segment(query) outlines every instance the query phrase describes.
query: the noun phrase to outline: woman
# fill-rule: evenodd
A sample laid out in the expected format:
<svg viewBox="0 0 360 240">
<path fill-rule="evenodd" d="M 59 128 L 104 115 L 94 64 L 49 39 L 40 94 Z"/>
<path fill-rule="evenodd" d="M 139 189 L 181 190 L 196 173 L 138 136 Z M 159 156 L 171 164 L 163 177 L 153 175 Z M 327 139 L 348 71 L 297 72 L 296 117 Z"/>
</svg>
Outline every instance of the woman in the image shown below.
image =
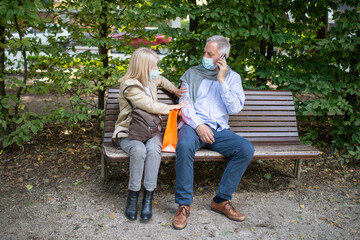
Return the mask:
<svg viewBox="0 0 360 240">
<path fill-rule="evenodd" d="M 130 139 L 127 133 L 131 119 L 131 107 L 123 96 L 123 92 L 126 87 L 132 85 L 140 86 L 142 89 L 135 87 L 131 87 L 126 90 L 125 94 L 135 108 L 139 108 L 148 112 L 157 114 L 168 115 L 170 110 L 183 108 L 187 106 L 188 102 L 182 102 L 176 105 L 169 105 L 157 102 L 157 87 L 160 86 L 166 90 L 175 94 L 180 98 L 186 89 L 178 89 L 167 79 L 159 75 L 159 69 L 157 65 L 159 61 L 157 54 L 153 50 L 146 48 L 139 48 L 132 54 L 127 72 L 120 80 L 120 90 L 119 99 L 120 111 L 113 135 L 113 140 L 130 156 L 130 170 L 128 188 L 129 190 L 125 215 L 130 220 L 136 220 L 137 216 L 137 203 L 139 194 L 141 187 L 141 182 L 144 174 L 144 191 L 141 214 L 141 219 L 147 221 L 152 217 L 152 208 L 153 192 L 156 187 L 158 174 L 161 158 L 162 136 L 158 134 L 144 143 L 140 141 Z"/>
</svg>

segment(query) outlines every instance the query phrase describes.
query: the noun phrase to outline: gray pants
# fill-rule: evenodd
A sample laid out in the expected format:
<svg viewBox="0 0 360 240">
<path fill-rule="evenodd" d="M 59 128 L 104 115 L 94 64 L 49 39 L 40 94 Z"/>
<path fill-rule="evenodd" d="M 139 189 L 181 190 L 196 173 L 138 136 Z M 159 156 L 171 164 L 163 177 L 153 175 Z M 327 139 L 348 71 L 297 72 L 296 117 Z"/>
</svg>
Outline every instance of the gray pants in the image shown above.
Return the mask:
<svg viewBox="0 0 360 240">
<path fill-rule="evenodd" d="M 154 137 L 148 140 L 145 144 L 140 141 L 136 140 L 132 140 L 129 138 L 122 138 L 118 140 L 120 145 L 121 149 L 128 153 L 130 158 L 130 174 L 129 178 L 128 189 L 132 191 L 139 191 L 141 188 L 141 182 L 144 173 L 144 187 L 148 190 L 152 190 L 156 188 L 157 184 L 157 179 L 161 158 L 162 136 L 159 134 Z"/>
</svg>

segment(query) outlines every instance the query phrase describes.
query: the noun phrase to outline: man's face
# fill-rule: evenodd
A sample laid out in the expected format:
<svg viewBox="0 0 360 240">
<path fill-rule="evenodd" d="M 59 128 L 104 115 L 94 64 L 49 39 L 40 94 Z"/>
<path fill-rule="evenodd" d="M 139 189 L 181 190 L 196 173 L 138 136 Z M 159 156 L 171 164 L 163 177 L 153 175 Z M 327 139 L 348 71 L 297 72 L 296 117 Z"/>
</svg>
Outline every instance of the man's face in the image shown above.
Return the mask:
<svg viewBox="0 0 360 240">
<path fill-rule="evenodd" d="M 213 63 L 215 64 L 217 60 L 220 56 L 218 52 L 218 44 L 215 42 L 208 42 L 205 47 L 204 50 L 204 57 L 207 58 L 211 58 L 213 59 Z"/>
</svg>

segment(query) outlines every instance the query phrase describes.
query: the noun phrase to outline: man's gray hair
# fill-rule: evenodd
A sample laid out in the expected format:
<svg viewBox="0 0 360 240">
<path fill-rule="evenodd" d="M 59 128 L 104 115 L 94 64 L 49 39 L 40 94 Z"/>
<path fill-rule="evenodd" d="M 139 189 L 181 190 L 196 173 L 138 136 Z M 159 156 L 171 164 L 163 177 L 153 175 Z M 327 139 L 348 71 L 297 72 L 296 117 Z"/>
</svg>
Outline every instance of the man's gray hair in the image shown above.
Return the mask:
<svg viewBox="0 0 360 240">
<path fill-rule="evenodd" d="M 220 55 L 225 54 L 227 59 L 229 57 L 230 47 L 229 39 L 224 37 L 220 35 L 215 35 L 211 37 L 209 37 L 206 41 L 206 43 L 211 42 L 216 42 L 218 45 L 218 51 Z"/>
</svg>

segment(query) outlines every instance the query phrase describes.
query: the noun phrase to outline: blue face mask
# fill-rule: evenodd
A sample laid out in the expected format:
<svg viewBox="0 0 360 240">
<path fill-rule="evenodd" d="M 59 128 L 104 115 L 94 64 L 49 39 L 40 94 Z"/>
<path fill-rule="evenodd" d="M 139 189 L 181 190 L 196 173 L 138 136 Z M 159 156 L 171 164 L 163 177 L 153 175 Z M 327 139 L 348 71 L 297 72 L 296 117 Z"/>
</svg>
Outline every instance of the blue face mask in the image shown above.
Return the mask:
<svg viewBox="0 0 360 240">
<path fill-rule="evenodd" d="M 151 79 L 155 79 L 159 74 L 159 69 L 155 70 L 152 70 L 151 73 Z"/>
<path fill-rule="evenodd" d="M 213 59 L 211 58 L 207 58 L 203 57 L 202 64 L 206 69 L 211 70 L 213 70 L 218 66 L 213 63 Z"/>
</svg>

